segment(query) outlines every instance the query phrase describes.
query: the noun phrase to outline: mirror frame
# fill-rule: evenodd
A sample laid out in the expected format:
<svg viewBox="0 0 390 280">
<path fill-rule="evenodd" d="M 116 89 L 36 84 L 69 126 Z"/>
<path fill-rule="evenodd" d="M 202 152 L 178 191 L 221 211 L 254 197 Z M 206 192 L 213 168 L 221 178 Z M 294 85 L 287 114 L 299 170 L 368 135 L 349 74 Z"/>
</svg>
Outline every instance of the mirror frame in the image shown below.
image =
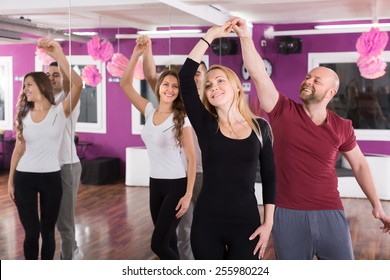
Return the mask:
<svg viewBox="0 0 390 280">
<path fill-rule="evenodd" d="M 0 120 L 0 130 L 13 130 L 13 107 L 14 109 L 13 102 L 13 57 L 11 56 L 0 56 L 0 66 L 1 84 L 0 84 L 3 88 L 4 92 L 4 120 Z M 4 74 L 2 70 L 2 69 L 4 69 Z"/>
<path fill-rule="evenodd" d="M 323 63 L 356 63 L 360 55 L 356 52 L 326 52 L 322 53 L 308 53 L 308 69 L 309 71 L 314 68 L 319 66 Z M 390 141 L 390 129 L 385 130 L 383 129 L 355 129 L 356 140 L 367 141 Z M 390 63 L 390 51 L 382 51 L 382 57 L 386 63 Z"/>
<path fill-rule="evenodd" d="M 102 76 L 102 81 L 96 86 L 97 108 L 97 123 L 77 122 L 76 127 L 76 132 L 92 133 L 100 133 L 105 134 L 107 131 L 106 108 L 106 66 L 104 62 L 94 61 L 91 56 L 87 55 L 72 55 L 66 57 L 71 65 L 95 65 L 99 71 Z M 36 55 L 35 60 L 35 67 L 36 71 L 42 71 L 43 65 L 40 59 Z M 85 87 L 85 82 L 83 82 L 83 83 Z"/>
</svg>

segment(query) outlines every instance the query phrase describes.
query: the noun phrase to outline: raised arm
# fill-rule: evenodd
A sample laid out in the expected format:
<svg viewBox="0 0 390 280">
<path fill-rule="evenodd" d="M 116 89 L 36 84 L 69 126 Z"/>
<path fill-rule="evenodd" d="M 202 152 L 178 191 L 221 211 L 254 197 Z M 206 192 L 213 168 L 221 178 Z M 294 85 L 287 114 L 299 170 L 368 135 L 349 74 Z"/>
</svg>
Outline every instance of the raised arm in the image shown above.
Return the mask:
<svg viewBox="0 0 390 280">
<path fill-rule="evenodd" d="M 44 49 L 48 55 L 49 55 L 58 62 L 60 69 L 64 76 L 64 78 L 71 81 L 71 94 L 68 94 L 66 98 L 62 102 L 62 103 L 66 117 L 68 117 L 72 111 L 76 106 L 81 96 L 83 83 L 81 77 L 70 67 L 69 63 L 66 58 L 59 43 L 51 39 L 47 38 L 41 38 L 38 42 L 38 47 Z"/>
<path fill-rule="evenodd" d="M 133 53 L 127 65 L 122 78 L 120 81 L 120 85 L 123 91 L 129 99 L 132 104 L 139 110 L 141 114 L 144 114 L 146 106 L 148 105 L 148 100 L 142 97 L 133 87 L 134 71 L 137 63 L 145 48 L 140 44 L 137 43 L 133 51 Z"/>
<path fill-rule="evenodd" d="M 62 77 L 62 79 L 63 89 L 66 96 L 67 96 L 70 91 L 71 87 L 70 81 L 69 81 L 68 77 L 60 67 L 60 69 Z"/>
<path fill-rule="evenodd" d="M 157 75 L 155 62 L 153 56 L 152 47 L 152 43 L 149 37 L 145 35 L 143 35 L 138 38 L 137 39 L 137 44 L 139 44 L 144 47 L 143 48 L 143 70 L 145 78 L 148 83 L 154 92 L 155 92 L 155 88 L 158 80 L 158 75 Z"/>
<path fill-rule="evenodd" d="M 231 32 L 232 28 L 231 22 L 227 21 L 221 26 L 214 26 L 209 29 L 203 37 L 194 47 L 191 51 L 188 57 L 196 62 L 200 63 L 206 51 L 213 40 L 218 38 L 225 37 Z"/>
<path fill-rule="evenodd" d="M 246 68 L 255 85 L 260 103 L 261 108 L 268 113 L 274 108 L 278 100 L 279 96 L 278 92 L 273 83 L 271 79 L 266 72 L 264 64 L 262 59 L 255 47 L 252 37 L 248 30 L 246 23 L 243 19 L 237 17 L 230 20 L 232 21 L 233 27 L 234 32 L 239 36 L 241 44 L 243 60 Z"/>
</svg>

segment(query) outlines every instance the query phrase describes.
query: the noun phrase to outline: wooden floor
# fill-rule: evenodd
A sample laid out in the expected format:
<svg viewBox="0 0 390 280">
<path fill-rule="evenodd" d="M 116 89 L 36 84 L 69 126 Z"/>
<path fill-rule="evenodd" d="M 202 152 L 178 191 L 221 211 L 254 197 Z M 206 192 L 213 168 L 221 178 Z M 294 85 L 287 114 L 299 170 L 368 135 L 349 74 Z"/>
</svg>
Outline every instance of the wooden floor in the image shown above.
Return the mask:
<svg viewBox="0 0 390 280">
<path fill-rule="evenodd" d="M 122 180 L 116 184 L 102 186 L 82 185 L 80 187 L 76 212 L 76 220 L 77 240 L 87 260 L 142 260 L 155 258 L 149 247 L 152 228 L 152 222 L 150 217 L 147 187 L 127 187 Z M 352 239 L 354 248 L 355 258 L 367 260 L 377 259 L 390 260 L 390 235 L 381 233 L 379 229 L 380 223 L 372 218 L 370 203 L 364 199 L 343 199 L 346 214 L 350 222 Z M 8 174 L 0 174 L 0 260 L 12 260 L 23 259 L 23 245 L 24 233 L 20 223 L 16 209 L 8 197 L 7 188 Z M 266 259 L 275 259 L 271 241 L 266 253 Z M 55 259 L 59 259 L 60 236 L 56 233 L 57 246 Z M 382 201 L 385 211 L 390 215 L 390 201 Z"/>
</svg>

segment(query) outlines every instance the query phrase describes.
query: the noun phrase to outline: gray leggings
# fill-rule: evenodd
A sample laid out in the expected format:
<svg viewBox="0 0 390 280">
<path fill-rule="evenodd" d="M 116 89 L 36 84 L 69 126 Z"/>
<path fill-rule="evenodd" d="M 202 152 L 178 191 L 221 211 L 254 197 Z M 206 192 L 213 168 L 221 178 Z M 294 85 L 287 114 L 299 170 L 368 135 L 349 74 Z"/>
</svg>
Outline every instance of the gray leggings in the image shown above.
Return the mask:
<svg viewBox="0 0 390 280">
<path fill-rule="evenodd" d="M 272 233 L 275 251 L 277 259 L 286 260 L 311 260 L 315 255 L 318 259 L 335 260 L 354 260 L 349 225 L 343 210 L 294 210 L 281 208 L 277 207 L 275 211 L 274 222 Z"/>
</svg>

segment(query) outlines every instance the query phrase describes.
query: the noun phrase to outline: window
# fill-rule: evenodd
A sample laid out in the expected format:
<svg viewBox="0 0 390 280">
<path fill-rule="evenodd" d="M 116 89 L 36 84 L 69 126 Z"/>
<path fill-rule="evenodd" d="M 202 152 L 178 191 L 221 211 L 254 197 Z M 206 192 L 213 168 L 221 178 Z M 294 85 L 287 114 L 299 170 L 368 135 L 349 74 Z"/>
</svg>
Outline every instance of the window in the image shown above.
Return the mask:
<svg viewBox="0 0 390 280">
<path fill-rule="evenodd" d="M 76 72 L 81 75 L 83 68 L 88 65 L 95 65 L 101 74 L 102 76 L 102 82 L 95 87 L 88 86 L 84 82 L 83 91 L 80 100 L 81 101 L 80 108 L 80 115 L 76 127 L 76 132 L 99 133 L 106 133 L 106 92 L 105 63 L 101 63 L 100 61 L 94 61 L 90 56 L 84 55 L 72 55 L 69 59 L 71 65 Z M 42 71 L 44 67 L 41 62 L 36 56 L 35 63 L 37 71 Z"/>
<path fill-rule="evenodd" d="M 0 130 L 13 130 L 13 107 L 14 109 L 13 102 L 13 76 L 12 61 L 12 57 L 8 56 L 3 56 L 5 57 L 0 57 Z"/>
<path fill-rule="evenodd" d="M 309 69 L 319 66 L 325 66 L 331 68 L 339 75 L 340 81 L 340 87 L 338 92 L 329 104 L 327 108 L 334 111 L 340 116 L 351 120 L 358 140 L 369 140 L 390 141 L 390 73 L 387 72 L 383 77 L 376 79 L 366 79 L 360 76 L 360 73 L 356 63 L 360 54 L 356 52 L 341 52 L 337 53 L 309 53 Z M 382 55 L 385 61 L 390 62 L 390 52 L 383 52 Z"/>
</svg>

